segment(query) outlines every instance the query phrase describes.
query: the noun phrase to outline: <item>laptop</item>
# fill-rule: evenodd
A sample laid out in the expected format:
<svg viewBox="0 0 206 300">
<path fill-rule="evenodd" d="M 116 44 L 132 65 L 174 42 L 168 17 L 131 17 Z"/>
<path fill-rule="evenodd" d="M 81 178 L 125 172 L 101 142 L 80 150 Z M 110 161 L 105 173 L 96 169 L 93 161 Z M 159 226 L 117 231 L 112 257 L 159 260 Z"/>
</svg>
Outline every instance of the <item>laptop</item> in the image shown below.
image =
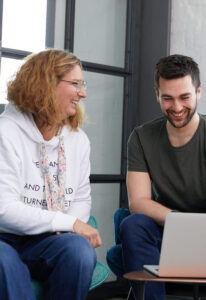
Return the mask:
<svg viewBox="0 0 206 300">
<path fill-rule="evenodd" d="M 186 213 L 172 212 L 167 214 L 164 229 L 161 249 L 159 265 L 143 265 L 144 269 L 160 277 L 167 277 L 206 278 L 206 214 L 200 213 Z"/>
</svg>

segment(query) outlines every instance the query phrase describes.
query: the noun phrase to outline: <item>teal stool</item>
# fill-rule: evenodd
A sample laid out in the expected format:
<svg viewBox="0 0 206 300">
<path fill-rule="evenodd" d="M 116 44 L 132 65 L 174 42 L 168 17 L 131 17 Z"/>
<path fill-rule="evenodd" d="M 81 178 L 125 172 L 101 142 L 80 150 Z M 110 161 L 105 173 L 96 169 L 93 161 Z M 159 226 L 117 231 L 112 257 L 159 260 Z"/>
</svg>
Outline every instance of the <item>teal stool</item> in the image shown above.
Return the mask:
<svg viewBox="0 0 206 300">
<path fill-rule="evenodd" d="M 89 290 L 92 290 L 100 285 L 105 281 L 108 276 L 110 272 L 108 267 L 102 263 L 101 262 L 97 262 L 96 266 L 93 273 L 91 285 Z M 31 283 L 36 297 L 36 300 L 43 300 L 43 288 L 41 283 L 33 279 Z M 88 223 L 90 225 L 95 228 L 98 228 L 97 222 L 94 216 L 91 215 L 89 220 Z"/>
</svg>

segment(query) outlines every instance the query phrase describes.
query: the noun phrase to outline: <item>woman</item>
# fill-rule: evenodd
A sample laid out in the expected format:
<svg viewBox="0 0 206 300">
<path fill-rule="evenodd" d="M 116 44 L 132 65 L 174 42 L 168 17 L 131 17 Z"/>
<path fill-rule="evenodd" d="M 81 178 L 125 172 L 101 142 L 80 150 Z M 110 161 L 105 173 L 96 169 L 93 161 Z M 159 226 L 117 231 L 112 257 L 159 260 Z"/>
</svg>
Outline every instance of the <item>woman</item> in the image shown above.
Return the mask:
<svg viewBox="0 0 206 300">
<path fill-rule="evenodd" d="M 9 103 L 5 111 L 0 117 L 0 221 L 0 300 L 35 299 L 31 286 L 30 277 L 44 282 L 44 299 L 73 300 L 77 299 L 81 300 L 86 298 L 96 261 L 94 248 L 101 245 L 101 239 L 97 230 L 86 224 L 89 218 L 91 205 L 89 176 L 90 172 L 90 164 L 89 160 L 90 146 L 87 136 L 79 127 L 82 122 L 83 115 L 79 105 L 80 99 L 86 97 L 85 84 L 81 68 L 80 60 L 75 56 L 65 51 L 52 49 L 29 56 L 16 75 L 15 79 L 8 84 L 8 97 Z"/>
</svg>

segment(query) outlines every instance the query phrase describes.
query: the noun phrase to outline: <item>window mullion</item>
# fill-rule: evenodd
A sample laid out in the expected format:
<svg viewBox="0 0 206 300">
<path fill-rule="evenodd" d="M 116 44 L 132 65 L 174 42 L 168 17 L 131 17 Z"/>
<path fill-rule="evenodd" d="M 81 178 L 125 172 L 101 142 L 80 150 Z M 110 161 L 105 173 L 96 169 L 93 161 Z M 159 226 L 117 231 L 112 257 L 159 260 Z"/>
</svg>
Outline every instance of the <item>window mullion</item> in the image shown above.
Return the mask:
<svg viewBox="0 0 206 300">
<path fill-rule="evenodd" d="M 75 13 L 75 0 L 66 0 L 66 12 L 65 37 L 65 49 L 70 50 L 68 51 L 73 52 L 74 46 L 74 31 Z"/>
<path fill-rule="evenodd" d="M 47 0 L 47 8 L 46 25 L 46 31 L 45 46 L 50 48 L 54 47 L 54 40 L 55 22 L 55 12 L 56 0 Z"/>
</svg>

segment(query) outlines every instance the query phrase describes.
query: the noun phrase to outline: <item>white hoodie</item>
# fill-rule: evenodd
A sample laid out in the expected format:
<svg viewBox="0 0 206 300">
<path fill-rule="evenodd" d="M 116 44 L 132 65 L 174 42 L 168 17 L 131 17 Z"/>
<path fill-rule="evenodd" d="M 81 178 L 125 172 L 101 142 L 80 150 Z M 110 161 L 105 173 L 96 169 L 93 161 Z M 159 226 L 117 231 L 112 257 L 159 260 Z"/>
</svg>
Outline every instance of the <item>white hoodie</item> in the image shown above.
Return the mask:
<svg viewBox="0 0 206 300">
<path fill-rule="evenodd" d="M 5 111 L 0 116 L 0 232 L 6 232 L 21 235 L 29 235 L 38 234 L 46 232 L 67 231 L 73 231 L 73 225 L 77 218 L 85 222 L 89 219 L 91 204 L 89 174 L 90 176 L 90 163 L 89 159 L 90 151 L 90 143 L 85 133 L 80 129 L 73 131 L 66 126 L 64 126 L 59 134 L 48 141 L 44 140 L 33 119 L 32 114 L 28 114 L 22 113 L 16 108 L 12 104 L 8 104 Z M 40 163 L 40 144 L 43 142 L 46 148 L 49 164 L 54 180 L 57 180 L 57 168 L 58 156 L 59 136 L 64 136 L 65 151 L 67 171 L 66 172 L 66 198 L 67 208 L 66 213 L 52 211 L 48 211 L 45 196 L 45 192 L 44 179 Z"/>
</svg>

